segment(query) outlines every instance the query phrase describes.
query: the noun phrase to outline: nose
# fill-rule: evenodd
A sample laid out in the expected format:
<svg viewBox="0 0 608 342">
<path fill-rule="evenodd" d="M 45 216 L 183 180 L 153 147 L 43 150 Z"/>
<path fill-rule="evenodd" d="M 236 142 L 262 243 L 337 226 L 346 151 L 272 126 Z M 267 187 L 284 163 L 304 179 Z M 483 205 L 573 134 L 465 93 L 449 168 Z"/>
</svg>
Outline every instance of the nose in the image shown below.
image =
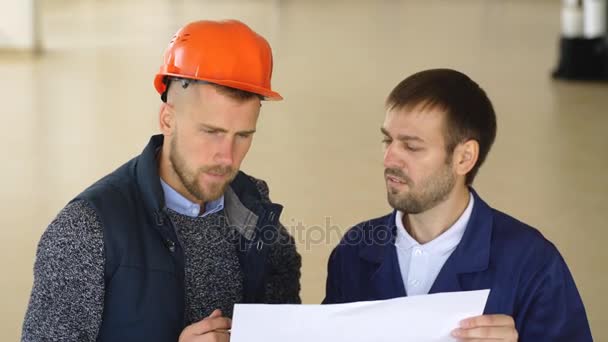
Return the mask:
<svg viewBox="0 0 608 342">
<path fill-rule="evenodd" d="M 396 168 L 400 169 L 403 167 L 402 162 L 398 156 L 395 145 L 392 143 L 390 144 L 389 144 L 385 147 L 383 163 L 385 169 L 390 168 L 392 169 Z"/>
<path fill-rule="evenodd" d="M 234 159 L 234 139 L 230 137 L 226 137 L 220 141 L 217 147 L 217 151 L 215 157 L 215 162 L 219 165 L 226 167 L 232 167 Z"/>
</svg>

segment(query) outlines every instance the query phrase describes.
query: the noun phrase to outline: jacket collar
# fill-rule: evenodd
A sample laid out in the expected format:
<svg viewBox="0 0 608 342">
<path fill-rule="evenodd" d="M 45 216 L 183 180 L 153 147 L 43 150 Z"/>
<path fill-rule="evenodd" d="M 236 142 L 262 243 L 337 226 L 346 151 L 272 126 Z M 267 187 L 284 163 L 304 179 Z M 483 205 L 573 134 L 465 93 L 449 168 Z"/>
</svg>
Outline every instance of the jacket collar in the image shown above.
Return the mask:
<svg viewBox="0 0 608 342">
<path fill-rule="evenodd" d="M 239 228 L 239 232 L 248 239 L 252 239 L 253 231 L 264 214 L 269 210 L 274 214 L 269 218 L 279 217 L 282 206 L 264 200 L 252 179 L 240 170 L 225 194 L 225 209 L 230 224 Z M 149 142 L 137 159 L 135 165 L 136 182 L 148 212 L 154 213 L 157 221 L 162 221 L 161 216 L 166 207 L 158 169 L 157 152 L 163 145 L 164 135 L 155 135 L 150 138 Z"/>
<path fill-rule="evenodd" d="M 141 154 L 137 159 L 135 165 L 135 170 L 137 186 L 143 198 L 144 203 L 149 212 L 155 213 L 160 213 L 165 207 L 165 203 L 164 194 L 161 186 L 158 168 L 158 163 L 156 158 L 158 149 L 163 145 L 164 135 L 155 135 L 151 137 L 149 142 Z"/>
<path fill-rule="evenodd" d="M 444 265 L 430 291 L 432 293 L 458 290 L 460 287 L 457 274 L 479 272 L 487 269 L 489 264 L 491 239 L 493 223 L 493 211 L 478 195 L 471 187 L 470 190 L 474 197 L 474 205 L 470 220 L 461 241 Z M 373 239 L 371 243 L 365 244 L 360 248 L 359 257 L 367 261 L 379 264 L 378 269 L 372 277 L 380 279 L 387 278 L 383 273 L 388 272 L 400 274 L 398 262 L 395 262 L 396 256 L 394 243 L 396 235 L 396 225 L 395 221 L 396 211 L 384 218 L 382 224 L 373 228 L 373 236 L 381 237 L 385 236 L 386 238 Z"/>
</svg>

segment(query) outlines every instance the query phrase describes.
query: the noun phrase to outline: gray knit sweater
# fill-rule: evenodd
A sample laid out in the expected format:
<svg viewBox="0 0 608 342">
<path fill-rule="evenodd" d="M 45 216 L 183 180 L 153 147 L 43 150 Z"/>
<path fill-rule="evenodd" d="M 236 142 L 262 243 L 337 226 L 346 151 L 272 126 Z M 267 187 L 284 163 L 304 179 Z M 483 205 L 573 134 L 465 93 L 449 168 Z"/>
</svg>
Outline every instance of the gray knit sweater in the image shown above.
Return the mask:
<svg viewBox="0 0 608 342">
<path fill-rule="evenodd" d="M 34 284 L 22 331 L 22 341 L 95 341 L 102 321 L 104 297 L 104 255 L 103 228 L 95 211 L 82 200 L 67 205 L 50 224 L 40 240 L 34 268 Z M 186 320 L 188 324 L 199 320 L 210 314 L 214 309 L 219 308 L 228 316 L 232 315 L 233 305 L 241 300 L 243 278 L 234 246 L 227 237 L 235 234 L 225 222 L 224 211 L 204 217 L 192 218 L 170 211 L 170 215 L 184 249 L 185 267 Z M 266 302 L 271 303 L 299 303 L 299 281 L 301 260 L 287 231 L 281 225 L 280 234 L 290 243 L 273 245 L 267 261 L 271 267 L 270 278 L 266 288 Z"/>
</svg>

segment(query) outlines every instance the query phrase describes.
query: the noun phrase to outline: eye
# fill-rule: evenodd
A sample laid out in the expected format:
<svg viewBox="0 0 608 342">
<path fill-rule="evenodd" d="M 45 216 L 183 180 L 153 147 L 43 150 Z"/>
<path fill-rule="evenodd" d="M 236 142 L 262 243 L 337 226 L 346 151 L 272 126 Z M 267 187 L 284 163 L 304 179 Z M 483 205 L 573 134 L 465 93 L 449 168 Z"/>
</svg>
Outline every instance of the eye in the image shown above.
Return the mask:
<svg viewBox="0 0 608 342">
<path fill-rule="evenodd" d="M 217 135 L 219 132 L 218 130 L 212 129 L 207 129 L 206 128 L 202 129 L 203 132 L 207 134 L 213 135 Z"/>
<path fill-rule="evenodd" d="M 414 152 L 421 151 L 422 149 L 422 148 L 410 145 L 407 145 L 405 146 L 407 150 Z"/>
<path fill-rule="evenodd" d="M 240 138 L 246 139 L 251 137 L 252 135 L 252 133 L 239 133 L 236 135 Z"/>
<path fill-rule="evenodd" d="M 382 144 L 386 145 L 390 145 L 388 144 L 392 143 L 392 139 L 388 138 L 389 137 L 384 137 L 382 140 Z"/>
</svg>

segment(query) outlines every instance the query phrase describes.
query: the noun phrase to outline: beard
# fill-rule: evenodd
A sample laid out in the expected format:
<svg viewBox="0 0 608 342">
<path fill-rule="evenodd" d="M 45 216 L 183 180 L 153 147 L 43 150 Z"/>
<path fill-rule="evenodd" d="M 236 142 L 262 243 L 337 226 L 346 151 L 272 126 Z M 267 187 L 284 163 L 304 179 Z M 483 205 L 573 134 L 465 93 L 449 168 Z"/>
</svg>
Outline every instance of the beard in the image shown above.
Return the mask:
<svg viewBox="0 0 608 342">
<path fill-rule="evenodd" d="M 399 169 L 385 169 L 385 175 L 391 175 L 397 177 L 404 182 L 408 187 L 407 191 L 400 191 L 387 185 L 387 198 L 390 205 L 397 210 L 409 214 L 417 214 L 429 210 L 445 200 L 455 186 L 455 176 L 452 172 L 447 161 L 444 166 L 417 184 L 416 184 Z"/>
<path fill-rule="evenodd" d="M 197 170 L 190 170 L 187 165 L 185 158 L 181 155 L 177 146 L 177 139 L 173 139 L 171 142 L 169 158 L 173 169 L 188 192 L 197 199 L 204 203 L 218 199 L 224 194 L 226 188 L 229 184 L 236 176 L 237 172 L 231 166 L 205 166 L 201 167 Z M 208 184 L 206 188 L 200 181 L 199 175 L 210 172 L 216 174 L 229 175 L 224 182 L 213 182 Z"/>
</svg>

